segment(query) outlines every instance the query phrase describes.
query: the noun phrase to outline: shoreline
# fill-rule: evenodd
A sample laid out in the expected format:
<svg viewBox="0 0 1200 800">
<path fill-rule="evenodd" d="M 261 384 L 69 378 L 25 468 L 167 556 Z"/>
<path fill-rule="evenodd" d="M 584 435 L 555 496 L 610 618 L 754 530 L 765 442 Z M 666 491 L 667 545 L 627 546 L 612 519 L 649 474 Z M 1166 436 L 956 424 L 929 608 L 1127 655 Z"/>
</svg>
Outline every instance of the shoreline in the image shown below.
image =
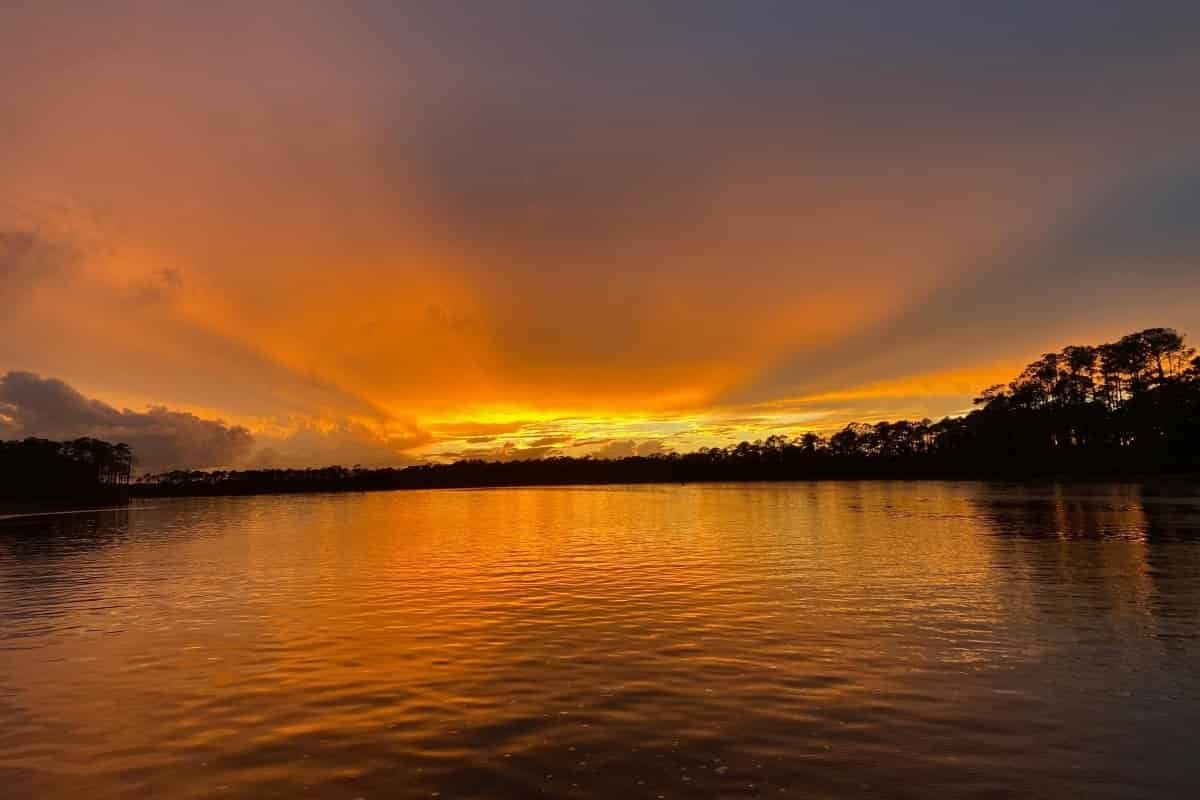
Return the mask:
<svg viewBox="0 0 1200 800">
<path fill-rule="evenodd" d="M 1175 490 L 1194 495 L 1200 487 L 1200 472 L 1183 473 L 1115 474 L 1063 474 L 1021 477 L 977 475 L 843 475 L 764 477 L 721 477 L 675 480 L 635 480 L 464 482 L 439 485 L 378 485 L 360 484 L 284 486 L 275 487 L 226 485 L 198 485 L 174 487 L 151 484 L 132 484 L 125 503 L 101 505 L 65 500 L 61 503 L 41 502 L 31 505 L 20 501 L 0 503 L 0 522 L 22 518 L 128 510 L 134 502 L 166 498 L 208 497 L 239 497 L 410 491 L 453 491 L 498 489 L 675 486 L 844 482 L 947 483 L 983 483 L 1010 486 L 1043 486 L 1117 484 L 1135 484 L 1157 493 L 1173 494 Z"/>
<path fill-rule="evenodd" d="M 650 486 L 736 484 L 762 484 L 840 482 L 889 482 L 908 483 L 929 482 L 982 483 L 1031 486 L 1068 484 L 1083 485 L 1111 483 L 1137 484 L 1159 488 L 1200 486 L 1200 473 L 1178 473 L 1174 474 L 1108 475 L 1076 475 L 1066 474 L 1030 477 L 921 475 L 917 476 L 880 475 L 836 476 L 791 476 L 776 478 L 743 478 L 729 477 L 682 480 L 533 481 L 521 482 L 464 483 L 439 485 L 343 485 L 265 488 L 261 487 L 193 487 L 189 490 L 173 491 L 169 488 L 131 487 L 130 500 L 176 497 L 225 497 L 357 493 L 397 491 L 422 491 L 525 488 L 570 488 L 604 486 Z"/>
<path fill-rule="evenodd" d="M 20 512 L 0 512 L 0 522 L 16 519 L 34 518 L 38 517 L 107 512 L 112 511 L 126 511 L 131 507 L 128 503 L 124 505 L 89 508 L 81 508 L 71 507 L 58 509 Z"/>
</svg>

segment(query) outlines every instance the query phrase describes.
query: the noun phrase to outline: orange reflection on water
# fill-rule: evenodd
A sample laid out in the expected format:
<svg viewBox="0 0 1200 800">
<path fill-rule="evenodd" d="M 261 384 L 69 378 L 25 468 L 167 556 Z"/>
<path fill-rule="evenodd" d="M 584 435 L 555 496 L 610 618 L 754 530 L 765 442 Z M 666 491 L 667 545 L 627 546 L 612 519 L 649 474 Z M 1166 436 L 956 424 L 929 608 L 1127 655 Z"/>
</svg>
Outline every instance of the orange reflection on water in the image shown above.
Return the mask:
<svg viewBox="0 0 1200 800">
<path fill-rule="evenodd" d="M 6 523 L 0 537 L 0 771 L 21 796 L 68 797 L 85 785 L 98 796 L 421 796 L 718 795 L 756 787 L 835 796 L 870 794 L 868 787 L 923 784 L 1061 793 L 1074 784 L 1076 763 L 1124 790 L 1187 785 L 1192 776 L 1159 745 L 1200 714 L 1193 631 L 1200 615 L 1198 548 L 1174 534 L 1199 528 L 1200 508 L 1154 501 L 1127 487 L 1027 490 L 962 483 L 859 483 L 483 490 L 159 501 L 124 513 Z M 1148 758 L 1157 764 L 1153 779 L 1127 771 Z"/>
</svg>

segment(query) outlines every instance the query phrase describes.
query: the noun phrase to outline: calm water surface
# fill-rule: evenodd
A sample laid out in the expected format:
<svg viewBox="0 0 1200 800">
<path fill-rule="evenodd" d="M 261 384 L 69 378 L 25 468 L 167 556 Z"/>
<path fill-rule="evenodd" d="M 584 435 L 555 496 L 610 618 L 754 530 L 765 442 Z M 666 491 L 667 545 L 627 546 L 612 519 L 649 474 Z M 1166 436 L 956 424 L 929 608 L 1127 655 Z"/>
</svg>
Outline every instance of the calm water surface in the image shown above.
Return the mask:
<svg viewBox="0 0 1200 800">
<path fill-rule="evenodd" d="M 1200 494 L 1151 494 L 1135 485 L 1022 487 L 927 483 L 818 483 L 814 484 L 522 489 L 153 501 L 118 511 L 0 520 L 0 796 L 7 798 L 98 798 L 827 797 L 1197 797 L 1200 789 Z"/>
</svg>

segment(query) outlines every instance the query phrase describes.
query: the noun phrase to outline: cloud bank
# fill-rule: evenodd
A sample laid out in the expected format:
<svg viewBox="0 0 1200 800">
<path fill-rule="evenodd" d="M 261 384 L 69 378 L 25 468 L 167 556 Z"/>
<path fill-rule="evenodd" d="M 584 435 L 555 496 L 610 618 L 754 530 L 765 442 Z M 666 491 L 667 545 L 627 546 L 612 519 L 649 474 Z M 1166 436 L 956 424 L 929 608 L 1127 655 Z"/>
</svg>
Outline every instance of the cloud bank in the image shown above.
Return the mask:
<svg viewBox="0 0 1200 800">
<path fill-rule="evenodd" d="M 178 467 L 207 468 L 232 466 L 248 456 L 254 446 L 254 437 L 246 428 L 216 420 L 206 420 L 189 413 L 154 406 L 143 412 L 115 408 L 98 400 L 88 398 L 62 381 L 26 372 L 9 372 L 0 377 L 0 433 L 4 438 L 35 437 L 62 440 L 87 436 L 128 444 L 133 448 L 139 469 L 156 470 Z"/>
<path fill-rule="evenodd" d="M 469 458 L 503 461 L 532 459 L 565 454 L 614 458 L 663 452 L 662 442 L 655 440 L 609 439 L 580 439 L 570 431 L 571 424 L 587 427 L 587 420 L 571 420 L 554 423 L 448 423 L 435 433 L 410 423 L 395 423 L 387 430 L 350 420 L 324 424 L 302 419 L 258 432 L 217 419 L 205 419 L 191 413 L 154 405 L 142 411 L 119 408 L 86 396 L 61 380 L 13 370 L 0 376 L 0 439 L 35 437 L 57 440 L 92 437 L 131 445 L 140 471 L 152 472 L 180 468 L 299 468 L 337 464 L 368 467 L 405 466 L 421 460 L 451 460 Z M 478 448 L 470 446 L 477 430 L 492 432 L 483 439 L 508 438 L 492 447 Z"/>
</svg>

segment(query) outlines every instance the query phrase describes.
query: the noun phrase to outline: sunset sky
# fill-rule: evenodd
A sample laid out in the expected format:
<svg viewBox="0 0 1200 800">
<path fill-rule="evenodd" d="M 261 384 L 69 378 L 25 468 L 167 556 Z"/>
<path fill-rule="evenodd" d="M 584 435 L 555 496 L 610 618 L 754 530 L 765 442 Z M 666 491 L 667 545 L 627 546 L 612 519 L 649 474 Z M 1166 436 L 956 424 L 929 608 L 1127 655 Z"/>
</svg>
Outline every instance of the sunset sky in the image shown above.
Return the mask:
<svg viewBox="0 0 1200 800">
<path fill-rule="evenodd" d="M 681 450 L 893 417 L 937 417 L 969 410 L 972 396 L 1045 351 L 1161 324 L 1200 336 L 1200 3 L 1146 0 L 866 1 L 492 2 L 96 2 L 15 2 L 0 15 L 0 437 L 93 435 L 132 442 L 145 468 L 403 464 L 466 455 L 501 458 Z"/>
</svg>

